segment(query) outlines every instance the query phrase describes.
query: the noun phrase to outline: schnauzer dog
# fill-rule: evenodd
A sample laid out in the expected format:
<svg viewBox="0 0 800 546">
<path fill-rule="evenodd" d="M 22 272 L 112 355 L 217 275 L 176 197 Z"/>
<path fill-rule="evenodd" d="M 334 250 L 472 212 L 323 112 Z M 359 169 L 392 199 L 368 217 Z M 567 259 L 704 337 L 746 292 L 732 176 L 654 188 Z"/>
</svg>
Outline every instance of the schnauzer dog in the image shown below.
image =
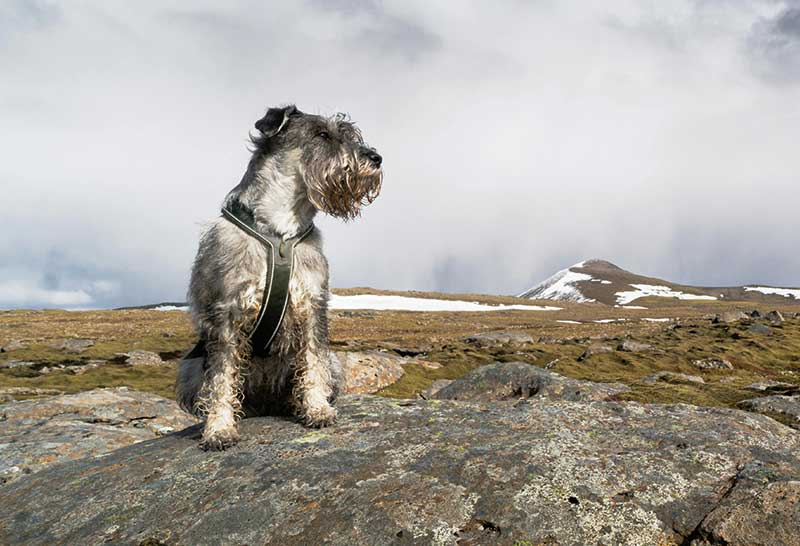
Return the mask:
<svg viewBox="0 0 800 546">
<path fill-rule="evenodd" d="M 321 427 L 335 422 L 337 412 L 332 405 L 338 393 L 342 372 L 336 360 L 330 358 L 328 347 L 327 308 L 329 272 L 319 231 L 312 226 L 317 210 L 345 220 L 359 216 L 361 207 L 372 202 L 379 194 L 382 182 L 381 155 L 366 145 L 358 128 L 342 113 L 329 118 L 303 113 L 294 106 L 269 109 L 264 117 L 255 123 L 256 133 L 251 135 L 254 151 L 241 182 L 225 197 L 223 212 L 234 210 L 247 211 L 251 233 L 224 215 L 212 222 L 201 238 L 191 276 L 189 295 L 192 321 L 202 342 L 180 362 L 176 390 L 182 408 L 205 419 L 201 448 L 219 450 L 235 444 L 238 439 L 236 420 L 244 415 L 293 414 L 308 426 Z M 278 258 L 259 238 L 280 241 L 281 257 L 286 240 L 293 243 L 293 257 L 288 282 L 288 301 L 284 300 L 282 322 L 278 317 L 271 341 L 261 355 L 253 349 L 250 335 L 262 316 L 270 269 Z"/>
</svg>

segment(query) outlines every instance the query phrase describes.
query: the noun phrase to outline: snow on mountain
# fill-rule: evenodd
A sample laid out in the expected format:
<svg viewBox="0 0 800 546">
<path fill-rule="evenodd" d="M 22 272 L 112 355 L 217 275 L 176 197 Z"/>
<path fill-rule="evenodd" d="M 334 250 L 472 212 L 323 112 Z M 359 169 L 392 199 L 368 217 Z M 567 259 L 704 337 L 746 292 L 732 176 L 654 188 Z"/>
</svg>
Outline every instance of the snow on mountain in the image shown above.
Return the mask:
<svg viewBox="0 0 800 546">
<path fill-rule="evenodd" d="M 519 297 L 530 299 L 543 299 L 563 301 L 569 301 L 582 303 L 597 301 L 583 295 L 576 283 L 583 281 L 594 281 L 591 275 L 573 271 L 573 269 L 579 269 L 584 267 L 585 262 L 580 262 L 568 268 L 561 270 L 538 285 L 520 294 Z M 596 279 L 601 282 L 603 280 Z"/>
<path fill-rule="evenodd" d="M 792 297 L 797 300 L 800 300 L 800 289 L 791 289 L 756 286 L 745 286 L 743 290 L 758 292 L 767 295 L 777 295 L 789 298 Z"/>
<path fill-rule="evenodd" d="M 626 305 L 642 297 L 654 296 L 659 297 L 674 298 L 682 300 L 717 300 L 715 296 L 693 294 L 689 294 L 679 291 L 670 289 L 668 286 L 658 286 L 642 284 L 629 285 L 636 290 L 616 292 L 617 303 L 620 305 Z"/>
</svg>

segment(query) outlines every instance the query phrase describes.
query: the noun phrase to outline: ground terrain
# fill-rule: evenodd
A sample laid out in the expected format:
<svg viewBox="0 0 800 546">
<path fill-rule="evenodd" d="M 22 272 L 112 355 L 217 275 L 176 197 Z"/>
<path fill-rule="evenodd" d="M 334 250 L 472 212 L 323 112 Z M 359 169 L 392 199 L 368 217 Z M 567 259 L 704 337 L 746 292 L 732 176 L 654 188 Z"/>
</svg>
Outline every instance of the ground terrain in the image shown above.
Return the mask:
<svg viewBox="0 0 800 546">
<path fill-rule="evenodd" d="M 479 366 L 494 361 L 523 361 L 575 379 L 623 383 L 632 388 L 618 399 L 661 403 L 682 402 L 700 405 L 734 407 L 738 401 L 764 394 L 745 388 L 756 382 L 773 381 L 800 386 L 800 304 L 789 298 L 766 302 L 688 301 L 652 297 L 636 300 L 636 306 L 647 309 L 625 309 L 597 303 L 558 302 L 560 311 L 444 312 L 404 312 L 367 310 L 331 311 L 331 346 L 338 351 L 379 350 L 439 363 L 439 368 L 412 363 L 406 365 L 402 379 L 377 393 L 386 397 L 413 398 L 437 379 L 454 379 Z M 13 398 L 22 399 L 55 392 L 73 393 L 101 387 L 124 386 L 173 398 L 175 364 L 180 354 L 192 346 L 195 338 L 185 311 L 124 310 L 100 311 L 17 310 L 0 312 L 0 346 L 9 349 L 0 354 L 0 393 L 14 391 Z M 455 295 L 417 292 L 388 292 L 365 289 L 345 289 L 338 294 L 373 293 L 497 303 L 520 303 L 520 298 L 466 294 Z M 773 310 L 781 312 L 784 322 L 772 322 L 764 318 L 714 322 L 711 317 L 735 311 L 750 313 L 755 309 L 764 315 Z M 129 366 L 121 354 L 137 349 L 158 353 L 164 361 L 163 366 Z M 469 336 L 494 332 L 508 332 L 531 336 L 511 343 L 468 341 Z M 652 382 L 644 381 L 660 370 L 702 377 L 703 384 L 671 376 Z M 700 369 L 693 362 L 709 358 L 728 361 L 733 369 Z M 65 339 L 92 340 L 94 345 L 70 352 L 62 347 Z M 653 346 L 633 352 L 615 350 L 625 340 Z M 582 359 L 588 347 L 601 349 Z"/>
</svg>

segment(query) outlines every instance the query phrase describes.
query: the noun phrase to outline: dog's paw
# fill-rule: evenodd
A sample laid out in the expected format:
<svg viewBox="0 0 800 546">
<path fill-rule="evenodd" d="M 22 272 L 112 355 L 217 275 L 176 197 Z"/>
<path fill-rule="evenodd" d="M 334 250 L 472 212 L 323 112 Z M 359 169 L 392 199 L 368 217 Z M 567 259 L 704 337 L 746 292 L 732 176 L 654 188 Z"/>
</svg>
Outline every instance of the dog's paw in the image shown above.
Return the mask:
<svg viewBox="0 0 800 546">
<path fill-rule="evenodd" d="M 337 411 L 332 405 L 327 404 L 317 407 L 311 408 L 305 411 L 302 417 L 302 422 L 307 426 L 315 428 L 320 428 L 332 425 L 336 422 L 337 416 Z"/>
<path fill-rule="evenodd" d="M 221 451 L 233 446 L 239 441 L 239 433 L 234 429 L 232 430 L 221 430 L 209 435 L 204 435 L 200 443 L 200 448 L 206 451 Z"/>
</svg>

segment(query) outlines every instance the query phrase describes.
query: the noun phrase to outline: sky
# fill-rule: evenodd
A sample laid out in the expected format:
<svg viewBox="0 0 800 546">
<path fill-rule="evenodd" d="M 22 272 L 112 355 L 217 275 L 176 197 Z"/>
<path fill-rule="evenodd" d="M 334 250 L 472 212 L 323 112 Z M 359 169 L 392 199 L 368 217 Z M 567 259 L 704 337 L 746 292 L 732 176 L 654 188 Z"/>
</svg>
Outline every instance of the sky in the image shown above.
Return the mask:
<svg viewBox="0 0 800 546">
<path fill-rule="evenodd" d="M 800 286 L 800 1 L 697 0 L 588 2 L 575 0 L 429 1 L 326 0 L 282 2 L 171 2 L 0 0 L 0 308 L 39 307 L 100 308 L 183 300 L 199 236 L 229 190 L 239 182 L 248 160 L 248 133 L 269 106 L 291 103 L 310 113 L 348 112 L 384 159 L 385 177 L 382 195 L 353 223 L 319 216 L 334 287 L 369 286 L 378 288 L 516 294 L 572 263 L 599 257 L 635 272 L 686 284 Z"/>
</svg>

